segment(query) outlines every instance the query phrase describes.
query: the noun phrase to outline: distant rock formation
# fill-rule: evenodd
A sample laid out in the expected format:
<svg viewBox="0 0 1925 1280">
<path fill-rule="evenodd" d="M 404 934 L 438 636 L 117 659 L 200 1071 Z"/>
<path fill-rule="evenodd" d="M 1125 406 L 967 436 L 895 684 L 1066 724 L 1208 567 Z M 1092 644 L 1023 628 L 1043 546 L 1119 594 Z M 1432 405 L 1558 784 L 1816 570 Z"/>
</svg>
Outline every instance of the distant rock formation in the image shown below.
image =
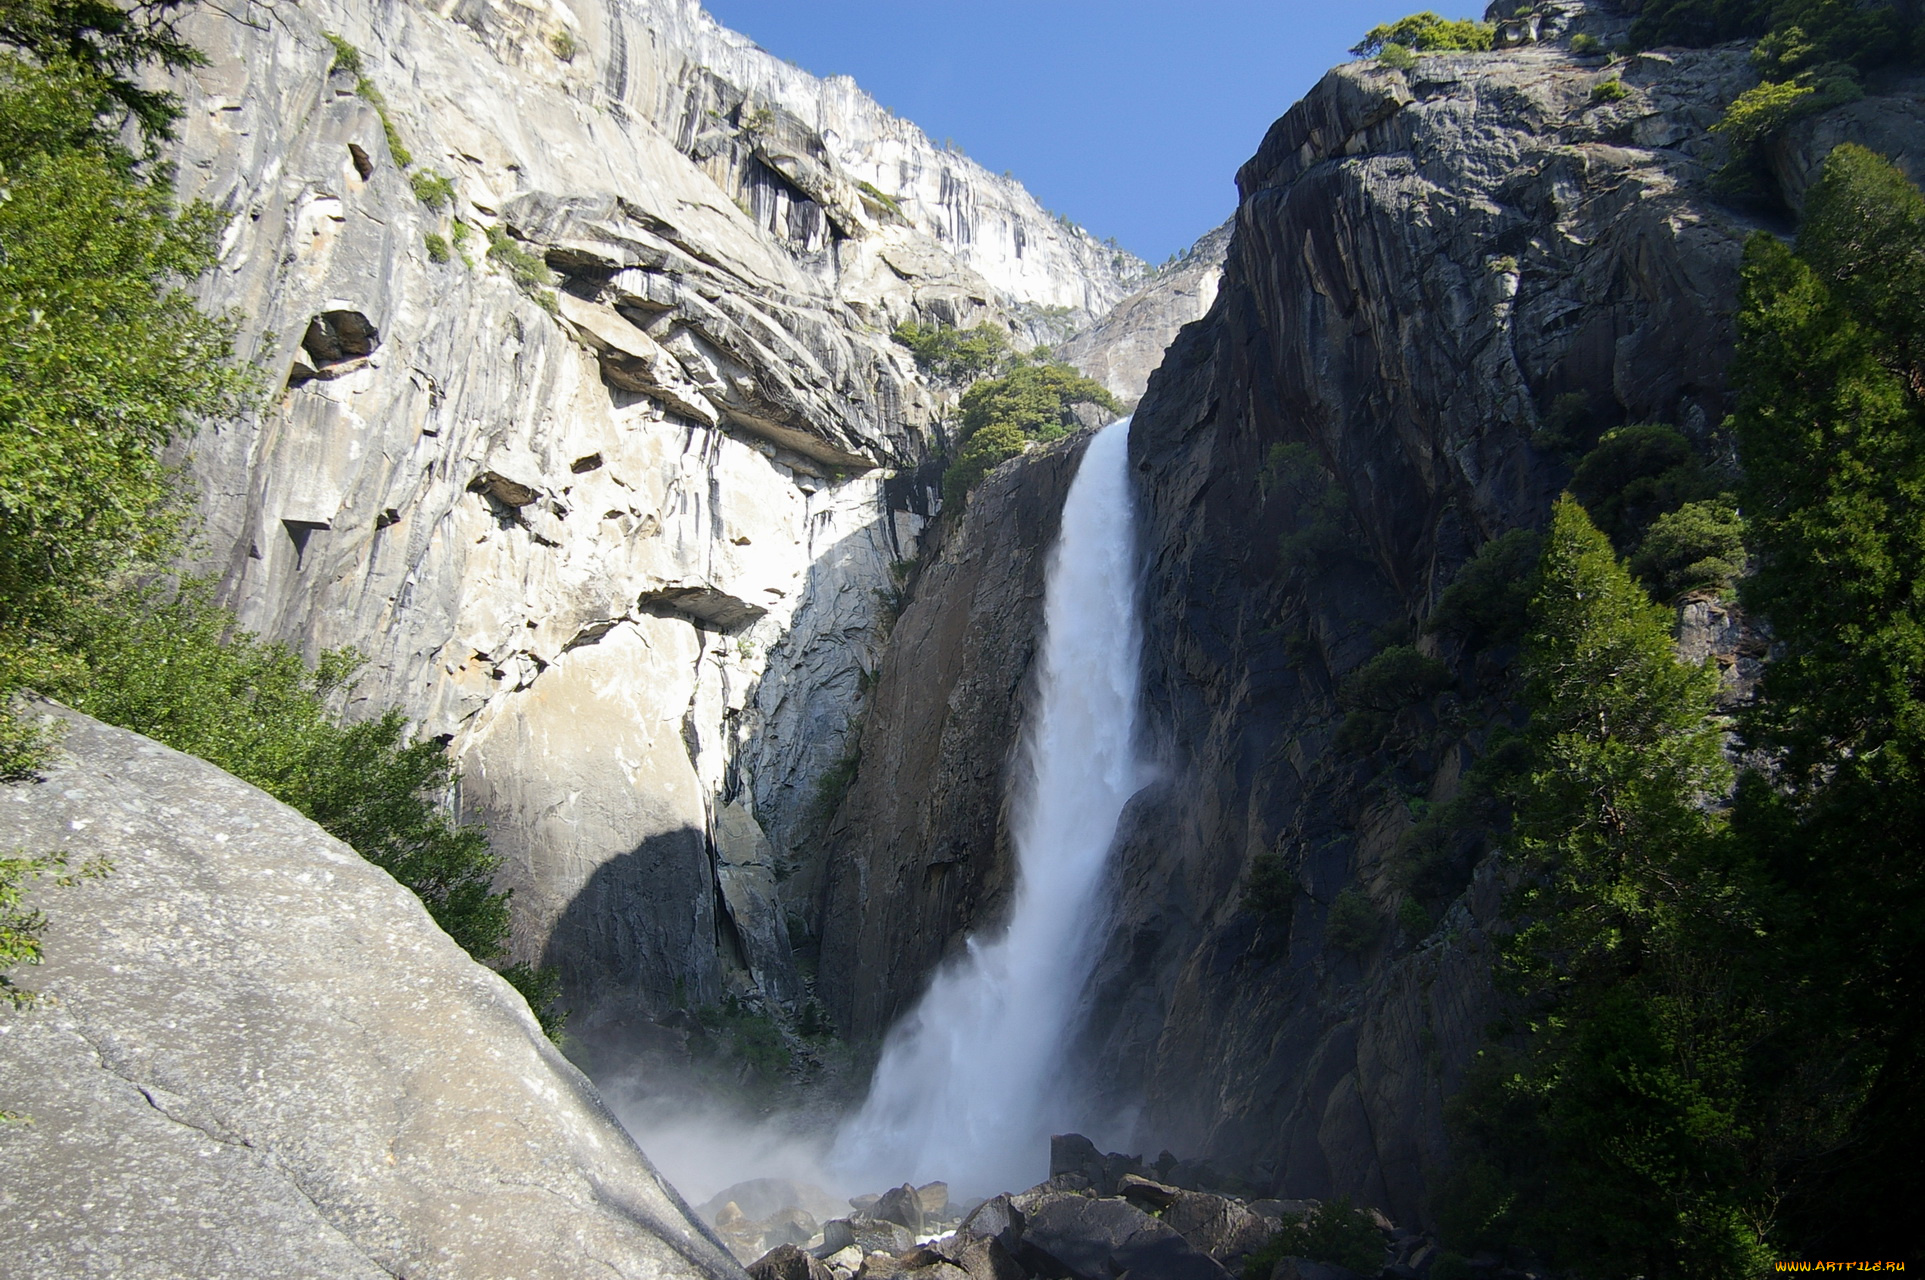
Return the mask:
<svg viewBox="0 0 1925 1280">
<path fill-rule="evenodd" d="M 1183 326 L 1202 319 L 1214 304 L 1234 224 L 1227 222 L 1201 238 L 1175 262 L 1157 272 L 1143 287 L 1123 300 L 1092 325 L 1055 349 L 1055 355 L 1106 386 L 1127 413 L 1140 401 L 1152 373 L 1160 366 L 1167 350 Z"/>
<path fill-rule="evenodd" d="M 207 763 L 46 704 L 65 726 L 61 755 L 39 780 L 0 786 L 0 846 L 110 861 L 106 877 L 34 894 L 47 916 L 45 965 L 14 974 L 45 997 L 34 1009 L 0 1009 L 0 1106 L 31 1118 L 0 1131 L 0 1201 L 7 1275 L 219 1280 L 317 1276 L 385 1280 L 393 1276 L 743 1280 L 743 1272 L 603 1108 L 593 1088 L 544 1038 L 520 996 L 440 931 L 412 893 L 292 810 Z"/>
</svg>

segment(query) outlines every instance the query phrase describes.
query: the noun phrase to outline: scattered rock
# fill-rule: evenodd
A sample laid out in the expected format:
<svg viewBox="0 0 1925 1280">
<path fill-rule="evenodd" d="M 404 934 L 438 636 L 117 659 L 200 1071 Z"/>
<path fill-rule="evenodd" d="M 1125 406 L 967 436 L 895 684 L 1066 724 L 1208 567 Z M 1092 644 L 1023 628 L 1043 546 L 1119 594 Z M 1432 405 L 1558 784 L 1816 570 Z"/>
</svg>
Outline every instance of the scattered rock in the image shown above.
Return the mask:
<svg viewBox="0 0 1925 1280">
<path fill-rule="evenodd" d="M 855 1214 L 848 1218 L 830 1220 L 822 1225 L 824 1242 L 821 1248 L 827 1253 L 834 1253 L 846 1247 L 856 1246 L 866 1254 L 882 1252 L 894 1255 L 914 1248 L 917 1242 L 908 1229 L 892 1221 L 881 1221 L 864 1214 Z"/>
<path fill-rule="evenodd" d="M 1213 1259 L 1193 1247 L 1177 1231 L 1120 1198 L 1097 1199 L 1070 1194 L 1047 1197 L 1030 1216 L 1023 1237 L 1023 1260 L 1039 1271 L 1068 1274 L 1078 1280 L 1111 1280 L 1125 1272 L 1166 1280 L 1228 1280 L 1228 1272 Z"/>
<path fill-rule="evenodd" d="M 784 1244 L 772 1250 L 748 1266 L 747 1270 L 752 1280 L 831 1280 L 831 1271 L 823 1263 L 793 1244 Z"/>
<path fill-rule="evenodd" d="M 906 1184 L 882 1194 L 871 1213 L 879 1220 L 900 1224 L 911 1232 L 920 1234 L 925 1229 L 925 1218 L 918 1190 L 912 1186 Z"/>
</svg>

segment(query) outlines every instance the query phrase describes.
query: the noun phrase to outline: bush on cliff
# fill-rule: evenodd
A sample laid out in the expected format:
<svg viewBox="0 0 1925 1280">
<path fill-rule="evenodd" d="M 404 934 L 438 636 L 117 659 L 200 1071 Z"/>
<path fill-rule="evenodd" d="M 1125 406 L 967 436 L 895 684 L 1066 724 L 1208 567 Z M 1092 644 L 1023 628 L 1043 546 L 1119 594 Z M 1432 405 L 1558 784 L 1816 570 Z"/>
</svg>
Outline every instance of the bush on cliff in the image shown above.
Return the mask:
<svg viewBox="0 0 1925 1280">
<path fill-rule="evenodd" d="M 1424 11 L 1371 29 L 1359 43 L 1349 51 L 1361 57 L 1379 56 L 1394 44 L 1412 52 L 1489 51 L 1493 45 L 1495 29 L 1492 24 L 1467 19 L 1457 20 L 1446 19 L 1431 11 Z"/>
<path fill-rule="evenodd" d="M 1076 427 L 1074 407 L 1083 404 L 1095 405 L 1110 413 L 1118 412 L 1115 400 L 1104 387 L 1068 366 L 1056 363 L 1021 363 L 1000 377 L 979 381 L 964 392 L 960 400 L 959 449 L 943 478 L 944 502 L 959 505 L 964 502 L 970 489 L 995 466 L 1022 453 L 1029 443 L 1060 439 Z"/>
</svg>

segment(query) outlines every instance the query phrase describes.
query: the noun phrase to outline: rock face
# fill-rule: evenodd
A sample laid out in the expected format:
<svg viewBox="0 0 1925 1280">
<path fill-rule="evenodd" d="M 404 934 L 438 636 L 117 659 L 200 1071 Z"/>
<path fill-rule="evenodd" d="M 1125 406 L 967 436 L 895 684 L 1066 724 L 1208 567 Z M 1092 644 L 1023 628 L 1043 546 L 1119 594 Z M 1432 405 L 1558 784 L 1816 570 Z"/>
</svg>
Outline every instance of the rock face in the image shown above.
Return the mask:
<svg viewBox="0 0 1925 1280">
<path fill-rule="evenodd" d="M 1199 239 L 1179 260 L 1157 272 L 1148 283 L 1115 306 L 1096 323 L 1056 349 L 1057 356 L 1103 384 L 1128 412 L 1141 398 L 1149 380 L 1182 327 L 1205 317 L 1215 299 L 1233 226 L 1227 222 Z"/>
<path fill-rule="evenodd" d="M 1239 177 L 1241 200 L 1213 309 L 1178 338 L 1137 409 L 1131 443 L 1146 519 L 1146 693 L 1164 773 L 1126 813 L 1115 875 L 1115 924 L 1089 993 L 1095 1012 L 1080 1051 L 1094 1115 L 1140 1114 L 1135 1142 L 1208 1157 L 1282 1196 L 1345 1197 L 1421 1222 L 1431 1173 L 1449 1161 L 1440 1114 L 1497 1011 L 1488 973 L 1503 891 L 1491 859 L 1451 845 L 1418 893 L 1419 818 L 1458 795 L 1465 773 L 1507 714 L 1504 656 L 1422 628 L 1445 586 L 1481 544 L 1513 528 L 1539 526 L 1571 472 L 1544 430 L 1555 406 L 1578 404 L 1596 428 L 1661 421 L 1719 456 L 1742 242 L 1761 225 L 1709 194 L 1724 152 L 1709 127 L 1754 79 L 1744 48 L 1650 52 L 1610 68 L 1559 43 L 1580 29 L 1611 45 L 1625 37 L 1626 13 L 1560 0 L 1507 23 L 1500 53 L 1423 56 L 1409 73 L 1372 63 L 1339 67 L 1274 127 Z M 872 1035 L 906 1004 L 970 920 L 991 917 L 1008 863 L 981 818 L 966 862 L 945 870 L 930 835 L 873 815 L 996 773 L 1015 726 L 1001 723 L 959 762 L 932 765 L 947 692 L 1008 681 L 1009 666 L 993 649 L 890 723 L 922 735 L 879 766 L 868 752 L 848 805 L 838 893 L 823 951 L 844 1030 Z M 1363 662 L 1403 642 L 1445 662 L 1452 690 L 1397 717 L 1383 744 L 1339 745 L 1338 685 Z M 1795 204 L 1831 142 L 1868 135 L 1904 159 L 1919 154 L 1917 83 L 1906 82 L 1800 126 L 1778 156 L 1785 200 Z M 1759 656 L 1738 623 L 1698 601 L 1683 618 L 1686 649 L 1717 651 L 1739 692 Z M 1283 902 L 1259 909 L 1243 896 L 1259 857 L 1281 873 Z M 951 601 L 926 580 L 917 608 L 959 613 L 977 586 Z M 1330 908 L 1342 895 L 1365 908 L 1362 927 L 1331 929 Z M 1621 77 L 1625 96 L 1592 94 L 1605 77 Z"/>
<path fill-rule="evenodd" d="M 1239 177 L 1241 201 L 1221 291 L 1210 317 L 1180 337 L 1137 411 L 1132 438 L 1148 522 L 1146 693 L 1170 762 L 1167 782 L 1138 803 L 1119 858 L 1117 928 L 1096 979 L 1099 1010 L 1084 1051 L 1117 1100 L 1143 1100 L 1142 1143 L 1210 1154 L 1294 1196 L 1348 1195 L 1407 1221 L 1422 1218 L 1428 1172 L 1448 1161 L 1440 1114 L 1495 1010 L 1486 972 L 1502 894 L 1491 863 L 1454 862 L 1447 896 L 1415 901 L 1413 829 L 1426 807 L 1451 800 L 1502 710 L 1498 659 L 1421 625 L 1459 566 L 1489 537 L 1543 522 L 1569 465 L 1532 442 L 1559 397 L 1579 396 L 1596 423 L 1667 422 L 1717 453 L 1742 244 L 1757 226 L 1707 194 L 1720 154 L 1706 128 L 1752 79 L 1742 48 L 1648 53 L 1622 66 L 1623 102 L 1591 96 L 1605 66 L 1513 33 L 1520 47 L 1482 56 L 1424 56 L 1410 73 L 1364 64 L 1337 69 L 1275 126 Z M 1335 687 L 1375 652 L 1408 639 L 1450 665 L 1453 692 L 1407 713 L 1385 748 L 1341 746 Z M 1259 911 L 1242 898 L 1255 860 L 1268 854 L 1288 877 L 1287 905 Z M 1623 32 L 1614 10 L 1543 5 L 1543 34 L 1577 20 L 1609 41 Z M 1911 90 L 1817 121 L 1807 131 L 1849 130 L 1853 118 L 1901 119 Z M 1329 926 L 1332 903 L 1360 892 L 1372 924 L 1344 939 Z M 1687 634 L 1719 633 L 1720 619 L 1688 619 Z"/>
<path fill-rule="evenodd" d="M 1054 543 L 1063 503 L 1088 437 L 1081 434 L 1006 463 L 978 485 L 963 515 L 915 578 L 913 599 L 894 628 L 861 736 L 861 766 L 827 833 L 818 990 L 839 1032 L 861 1039 L 879 1036 L 916 995 L 929 973 L 975 921 L 990 922 L 1011 887 L 1012 861 L 1004 812 L 1013 759 L 1040 629 L 1047 551 Z"/>
<path fill-rule="evenodd" d="M 940 150 L 844 82 L 803 77 L 677 0 L 534 7 L 479 0 L 441 9 L 320 0 L 262 17 L 201 5 L 186 30 L 211 61 L 183 78 L 179 187 L 231 214 L 205 303 L 239 317 L 239 346 L 277 393 L 257 417 L 206 433 L 193 445 L 207 571 L 247 627 L 313 652 L 350 644 L 369 658 L 357 698 L 405 708 L 425 734 L 450 736 L 463 771 L 462 815 L 487 824 L 515 895 L 515 956 L 558 964 L 577 1014 L 604 997 L 646 1016 L 738 993 L 791 1002 L 799 988 L 789 955 L 783 877 L 819 856 L 805 811 L 843 755 L 881 646 L 887 596 L 935 504 L 930 460 L 939 403 L 887 332 L 902 319 L 1078 324 L 1125 292 L 1141 268 L 1054 224 L 1019 187 Z M 359 50 L 358 70 L 335 53 L 330 34 Z"/>
<path fill-rule="evenodd" d="M 295 812 L 221 771 L 135 735 L 54 709 L 67 724 L 63 757 L 38 781 L 0 786 L 0 845 L 110 861 L 105 878 L 35 893 L 48 918 L 45 966 L 15 974 L 49 999 L 36 1009 L 0 1011 L 0 1104 L 33 1120 L 0 1130 L 0 1214 L 7 1221 L 7 1274 L 24 1276 L 203 1277 L 676 1277 L 741 1280 L 742 1272 L 609 1115 L 586 1080 L 544 1039 L 520 996 L 441 933 L 412 894 Z"/>
</svg>

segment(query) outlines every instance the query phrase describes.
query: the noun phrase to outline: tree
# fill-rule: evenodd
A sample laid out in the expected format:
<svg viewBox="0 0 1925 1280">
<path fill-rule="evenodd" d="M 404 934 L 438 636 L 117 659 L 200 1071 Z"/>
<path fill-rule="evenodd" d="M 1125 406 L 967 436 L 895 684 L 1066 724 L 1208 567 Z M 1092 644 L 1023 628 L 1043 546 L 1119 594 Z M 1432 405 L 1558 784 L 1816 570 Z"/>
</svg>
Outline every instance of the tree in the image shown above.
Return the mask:
<svg viewBox="0 0 1925 1280">
<path fill-rule="evenodd" d="M 1510 1048 L 1489 1050 L 1452 1111 L 1461 1164 L 1445 1197 L 1447 1229 L 1458 1244 L 1526 1243 L 1562 1266 L 1600 1277 L 1748 1277 L 1765 1264 L 1763 1190 L 1751 1138 L 1741 1047 L 1751 1014 L 1728 958 L 1749 934 L 1751 880 L 1712 807 L 1731 782 L 1713 712 L 1716 673 L 1676 661 L 1668 611 L 1652 604 L 1575 499 L 1556 504 L 1544 544 L 1524 647 L 1528 766 L 1516 784 L 1509 860 L 1517 887 L 1506 907 L 1515 930 L 1504 946 L 1502 972 L 1520 1003 L 1524 1032 Z"/>
<path fill-rule="evenodd" d="M 1492 24 L 1468 20 L 1448 20 L 1431 11 L 1425 11 L 1371 29 L 1350 52 L 1361 57 L 1379 56 L 1395 45 L 1412 52 L 1487 51 L 1492 48 L 1495 30 Z"/>
<path fill-rule="evenodd" d="M 1747 246 L 1734 381 L 1740 392 L 1735 424 L 1745 467 L 1742 496 L 1758 567 L 1741 597 L 1771 623 L 1776 646 L 1757 704 L 1743 719 L 1744 740 L 1770 764 L 1740 794 L 1737 825 L 1784 884 L 1780 982 L 1795 1029 L 1787 1037 L 1786 1088 L 1805 1087 L 1818 1128 L 1833 1125 L 1832 1151 L 1805 1161 L 1787 1211 L 1800 1237 L 1819 1245 L 1882 1245 L 1904 1258 L 1916 1239 L 1897 1226 L 1925 1190 L 1914 1151 L 1925 1138 L 1925 1093 L 1917 1066 L 1925 1049 L 1925 866 L 1917 838 L 1925 823 L 1925 407 L 1921 403 L 1920 299 L 1925 296 L 1925 198 L 1886 162 L 1861 147 L 1835 150 L 1811 191 L 1796 251 L 1762 234 Z"/>
<path fill-rule="evenodd" d="M 975 484 L 997 465 L 1022 453 L 1029 442 L 1059 440 L 1076 426 L 1073 408 L 1080 404 L 1092 404 L 1114 414 L 1118 407 L 1106 388 L 1063 364 L 1019 364 L 1001 377 L 979 381 L 964 392 L 960 400 L 959 451 L 943 477 L 944 502 L 960 507 Z"/>
<path fill-rule="evenodd" d="M 201 204 L 176 214 L 167 185 L 137 164 L 100 113 L 102 81 L 66 67 L 40 68 L 0 55 L 0 183 L 0 325 L 10 337 L 0 349 L 0 699 L 10 698 L 29 671 L 47 661 L 34 632 L 77 594 L 88 592 L 128 563 L 153 558 L 177 538 L 184 513 L 161 449 L 192 432 L 200 418 L 234 412 L 246 400 L 250 377 L 229 363 L 229 326 L 201 314 L 180 284 L 211 265 L 219 216 Z M 30 735 L 13 722 L 0 727 L 12 746 L 0 766 L 15 772 L 32 761 Z"/>
<path fill-rule="evenodd" d="M 95 117 L 131 116 L 150 142 L 169 136 L 180 108 L 172 94 L 142 86 L 139 75 L 151 65 L 176 70 L 205 64 L 204 55 L 181 37 L 177 23 L 187 0 L 140 0 L 125 9 L 111 0 L 0 0 L 0 44 L 22 52 L 42 68 L 71 68 L 74 83 L 86 85 Z"/>
</svg>

